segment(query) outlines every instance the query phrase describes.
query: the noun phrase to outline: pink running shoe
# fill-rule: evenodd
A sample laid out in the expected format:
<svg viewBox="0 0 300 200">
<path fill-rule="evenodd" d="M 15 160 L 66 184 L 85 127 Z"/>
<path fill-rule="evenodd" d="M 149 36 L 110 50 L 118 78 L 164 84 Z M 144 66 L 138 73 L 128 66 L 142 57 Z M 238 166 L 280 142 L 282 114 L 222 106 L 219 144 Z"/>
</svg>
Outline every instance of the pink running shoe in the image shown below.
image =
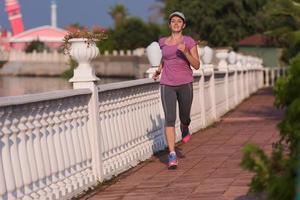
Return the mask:
<svg viewBox="0 0 300 200">
<path fill-rule="evenodd" d="M 191 134 L 190 134 L 188 126 L 185 126 L 181 124 L 180 127 L 182 135 L 182 141 L 183 143 L 187 143 L 190 139 L 191 138 Z"/>
</svg>

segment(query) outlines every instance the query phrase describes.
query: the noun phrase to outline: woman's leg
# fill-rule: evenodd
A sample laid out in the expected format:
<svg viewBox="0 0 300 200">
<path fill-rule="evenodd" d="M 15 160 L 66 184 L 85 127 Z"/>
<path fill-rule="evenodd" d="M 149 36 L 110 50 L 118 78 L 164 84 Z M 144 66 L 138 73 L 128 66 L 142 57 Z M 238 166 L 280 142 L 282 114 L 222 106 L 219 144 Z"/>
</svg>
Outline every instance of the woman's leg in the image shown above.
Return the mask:
<svg viewBox="0 0 300 200">
<path fill-rule="evenodd" d="M 178 90 L 178 97 L 179 111 L 179 115 L 181 123 L 181 129 L 183 142 L 187 142 L 190 138 L 190 135 L 188 127 L 191 121 L 190 116 L 191 107 L 193 99 L 193 88 L 192 83 L 190 83 L 188 84 L 182 85 Z"/>
<path fill-rule="evenodd" d="M 175 152 L 175 128 L 173 127 L 165 127 L 165 133 L 168 145 L 169 152 Z"/>
<path fill-rule="evenodd" d="M 188 83 L 190 84 L 186 84 L 179 87 L 178 92 L 178 96 L 179 114 L 180 120 L 182 124 L 187 126 L 189 125 L 191 121 L 190 116 L 191 107 L 193 99 L 193 88 L 192 83 Z"/>
<path fill-rule="evenodd" d="M 176 111 L 176 103 L 177 97 L 175 87 L 168 86 L 164 85 L 161 85 L 161 98 L 164 112 L 165 116 L 165 133 L 168 146 L 170 152 L 174 152 L 175 150 L 175 131 Z"/>
</svg>

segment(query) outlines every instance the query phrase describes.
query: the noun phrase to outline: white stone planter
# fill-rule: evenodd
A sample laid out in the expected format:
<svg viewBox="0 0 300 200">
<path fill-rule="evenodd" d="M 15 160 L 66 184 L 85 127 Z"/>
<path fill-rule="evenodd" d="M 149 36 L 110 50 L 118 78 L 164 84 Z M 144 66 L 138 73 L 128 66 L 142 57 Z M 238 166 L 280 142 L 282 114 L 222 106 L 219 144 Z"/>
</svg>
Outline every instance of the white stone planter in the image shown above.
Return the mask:
<svg viewBox="0 0 300 200">
<path fill-rule="evenodd" d="M 154 67 L 158 67 L 160 64 L 162 56 L 162 53 L 160 48 L 158 42 L 152 42 L 146 49 L 146 53 L 151 66 Z"/>
<path fill-rule="evenodd" d="M 205 65 L 206 64 L 211 64 L 213 57 L 213 51 L 210 47 L 206 46 L 203 48 L 203 54 L 202 59 Z"/>
<path fill-rule="evenodd" d="M 229 64 L 228 66 L 229 70 L 236 70 L 237 55 L 236 54 L 234 51 L 232 51 L 228 54 L 228 59 L 227 57 Z"/>
<path fill-rule="evenodd" d="M 159 45 L 158 42 L 152 42 L 146 49 L 146 54 L 148 59 L 151 66 L 146 72 L 147 73 L 149 78 L 153 75 L 160 64 L 161 62 L 162 57 L 162 53 Z"/>
<path fill-rule="evenodd" d="M 216 51 L 216 56 L 219 60 L 219 62 L 217 66 L 217 69 L 220 70 L 227 70 L 228 65 L 227 64 L 226 60 L 228 56 L 228 50 L 226 49 L 219 49 L 217 50 Z"/>
<path fill-rule="evenodd" d="M 85 38 L 75 38 L 68 41 L 71 43 L 70 52 L 71 57 L 78 62 L 78 66 L 77 67 L 74 71 L 74 76 L 68 81 L 73 82 L 87 82 L 101 80 L 97 77 L 96 77 L 94 68 L 90 64 L 92 59 L 93 59 L 99 54 L 99 50 L 95 43 L 96 42 L 87 43 L 87 39 Z"/>
</svg>

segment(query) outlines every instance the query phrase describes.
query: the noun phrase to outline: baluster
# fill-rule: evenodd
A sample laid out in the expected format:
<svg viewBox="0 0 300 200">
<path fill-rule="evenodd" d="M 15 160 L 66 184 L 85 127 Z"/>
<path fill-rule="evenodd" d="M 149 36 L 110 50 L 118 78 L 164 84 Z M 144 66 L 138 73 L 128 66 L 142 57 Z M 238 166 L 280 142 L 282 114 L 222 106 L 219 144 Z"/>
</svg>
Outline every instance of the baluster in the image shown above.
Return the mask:
<svg viewBox="0 0 300 200">
<path fill-rule="evenodd" d="M 49 106 L 46 101 L 43 106 L 40 106 L 39 112 L 40 114 L 39 115 L 37 118 L 37 120 L 39 120 L 42 126 L 40 129 L 40 134 L 41 138 L 40 141 L 42 156 L 45 172 L 46 177 L 45 178 L 45 182 L 46 186 L 45 190 L 47 194 L 52 196 L 53 195 L 52 191 L 53 192 L 52 188 L 50 186 L 52 183 L 52 167 L 54 163 L 51 166 L 50 159 L 50 155 L 49 151 L 50 151 L 48 144 L 48 138 L 49 134 L 47 130 L 47 128 L 49 125 L 50 124 L 46 121 L 48 117 L 48 110 Z M 40 115 L 41 117 L 42 118 L 39 117 Z"/>
<path fill-rule="evenodd" d="M 100 123 L 99 121 L 100 125 L 101 135 L 102 152 L 104 157 L 103 158 L 105 159 L 107 155 L 108 147 L 108 141 L 107 137 L 106 126 L 105 121 L 107 117 L 105 113 L 106 112 L 104 103 L 103 102 L 99 104 L 99 113 Z M 90 140 L 91 142 L 92 144 L 92 140 Z"/>
<path fill-rule="evenodd" d="M 136 101 L 136 96 L 131 92 L 132 97 L 131 102 L 132 100 L 131 110 L 128 112 L 132 113 L 131 116 L 132 126 L 133 124 L 132 128 L 133 138 L 132 137 L 133 142 L 134 142 L 132 146 L 133 146 L 132 153 L 132 160 L 135 160 L 136 158 L 136 144 L 138 143 L 137 138 L 137 133 L 140 131 L 138 122 L 141 122 L 137 120 L 136 113 L 137 108 Z"/>
<path fill-rule="evenodd" d="M 112 147 L 110 148 L 113 155 L 117 154 L 116 153 L 117 141 L 116 135 L 116 131 L 114 123 L 115 114 L 114 111 L 114 101 L 112 96 L 110 96 L 109 105 L 108 104 L 109 110 L 109 124 L 108 128 L 110 129 L 110 134 L 109 136 L 112 141 Z"/>
<path fill-rule="evenodd" d="M 128 138 L 129 136 L 128 143 L 129 141 L 129 146 L 133 146 L 135 144 L 134 139 L 134 132 L 133 117 L 133 113 L 130 111 L 134 110 L 132 108 L 133 106 L 131 93 L 129 93 L 126 102 L 125 100 L 125 104 L 128 106 L 125 107 L 125 111 L 123 112 L 125 112 L 124 117 L 128 117 L 127 118 L 126 122 L 129 124 L 127 124 L 129 129 L 129 133 Z"/>
<path fill-rule="evenodd" d="M 5 176 L 4 171 L 4 167 L 8 167 L 3 165 L 2 158 L 3 157 L 2 155 L 4 147 L 4 143 L 2 141 L 3 137 L 4 139 L 4 135 L 5 133 L 1 130 L 3 130 L 5 117 L 5 112 L 2 110 L 0 110 L 0 143 L 0 199 L 4 199 L 6 198 L 5 196 L 7 191 L 6 184 Z M 10 169 L 11 171 L 11 168 Z"/>
<path fill-rule="evenodd" d="M 0 135 L 1 157 L 0 155 L 1 168 L 3 171 L 4 178 L 0 180 L 1 184 L 0 189 L 1 187 L 1 193 L 2 195 L 6 193 L 7 191 L 6 198 L 4 195 L 4 198 L 10 199 L 14 199 L 15 197 L 14 192 L 16 191 L 17 187 L 17 181 L 21 182 L 22 184 L 21 175 L 21 169 L 15 170 L 13 164 L 14 164 L 12 160 L 11 161 L 10 143 L 9 138 L 12 133 L 10 129 L 11 122 L 10 118 L 11 114 L 11 108 L 7 109 L 4 109 L 3 113 L 1 115 L 1 123 L 2 125 Z M 13 161 L 14 160 L 18 159 L 18 157 L 14 157 Z M 19 176 L 15 180 L 15 175 Z M 16 171 L 18 173 L 13 173 Z"/>
<path fill-rule="evenodd" d="M 141 121 L 140 115 L 141 105 L 140 99 L 141 97 L 137 94 L 135 94 L 135 98 L 134 115 L 134 122 L 138 128 L 135 131 L 135 139 L 138 144 L 142 141 L 141 140 L 140 135 L 143 129 L 143 122 L 141 123 L 142 119 Z M 134 152 L 135 159 L 138 159 L 139 155 L 139 145 L 137 145 L 135 149 L 135 154 Z"/>
<path fill-rule="evenodd" d="M 116 100 L 115 107 L 114 111 L 115 115 L 114 121 L 116 133 L 117 139 L 117 146 L 118 152 L 122 152 L 123 148 L 122 146 L 124 141 L 124 129 L 121 128 L 122 124 L 121 123 L 120 116 L 121 98 L 120 96 L 121 92 L 117 95 L 116 96 Z M 120 160 L 119 161 L 119 165 L 120 163 L 122 159 Z"/>
<path fill-rule="evenodd" d="M 7 191 L 6 184 L 5 176 L 4 171 L 4 166 L 2 160 L 2 154 L 3 148 L 1 148 L 0 151 L 0 199 L 4 199 L 6 198 L 5 196 Z M 4 137 L 4 134 L 2 133 L 0 133 L 0 146 L 2 146 L 5 144 L 2 142 L 2 138 Z M 0 125 L 1 126 L 2 126 L 1 122 Z M 5 167 L 7 167 L 6 165 Z"/>
<path fill-rule="evenodd" d="M 79 135 L 78 130 L 77 117 L 75 108 L 73 108 L 71 114 L 72 122 L 71 120 L 72 128 L 72 136 L 74 144 L 75 153 L 76 163 L 76 172 L 78 172 L 82 171 L 82 149 L 80 148 Z M 83 186 L 83 180 L 80 173 L 77 173 L 76 176 L 78 183 L 80 187 Z"/>
<path fill-rule="evenodd" d="M 133 100 L 132 98 L 133 104 L 132 110 L 133 109 L 131 112 L 133 113 L 133 118 L 132 118 L 134 126 L 133 125 L 134 131 L 133 129 L 134 136 L 134 140 L 137 144 L 139 142 L 138 138 L 142 128 L 141 127 L 141 122 L 139 116 L 138 118 L 139 105 L 140 107 L 138 100 L 138 95 L 136 94 L 132 94 L 133 96 Z M 136 158 L 136 155 L 134 155 L 134 158 Z M 135 152 L 134 154 L 136 154 Z"/>
<path fill-rule="evenodd" d="M 145 109 L 147 105 L 145 104 L 147 104 L 146 99 L 146 95 L 145 91 L 141 90 L 139 93 L 140 97 L 138 102 L 139 106 L 138 113 L 137 112 L 138 116 L 138 117 L 142 123 L 141 124 L 141 130 L 142 131 L 138 132 L 138 137 L 140 142 L 143 142 L 144 140 L 144 136 L 143 138 L 145 131 L 146 133 L 146 124 L 145 115 L 146 109 Z"/>
<path fill-rule="evenodd" d="M 118 146 L 117 133 L 116 126 L 114 122 L 115 122 L 115 112 L 114 105 L 114 100 L 111 99 L 110 104 L 109 115 L 110 117 L 109 126 L 110 131 L 111 129 L 110 136 L 112 140 L 113 145 L 111 150 L 112 154 L 112 161 L 111 161 L 113 169 L 116 170 L 118 164 L 115 159 L 116 154 L 117 156 L 118 150 Z"/>
<path fill-rule="evenodd" d="M 108 98 L 104 103 L 103 107 L 104 113 L 103 112 L 104 117 L 103 128 L 103 139 L 105 147 L 106 156 L 104 155 L 105 156 L 107 160 L 107 165 L 109 169 L 110 167 L 111 169 L 112 165 L 110 158 L 112 154 L 113 143 L 113 139 L 111 135 L 110 123 L 110 119 L 109 102 L 110 102 Z"/>
<path fill-rule="evenodd" d="M 100 117 L 100 126 L 102 138 L 103 150 L 103 159 L 106 160 L 106 164 L 102 166 L 104 166 L 104 173 L 108 172 L 110 170 L 108 170 L 110 166 L 109 159 L 110 155 L 110 151 L 111 141 L 109 136 L 109 129 L 107 128 L 109 121 L 109 116 L 108 114 L 106 102 L 103 102 L 102 107 L 101 104 L 99 109 L 103 111 L 101 112 Z"/>
<path fill-rule="evenodd" d="M 48 109 L 48 114 L 46 120 L 48 122 L 48 126 L 46 127 L 47 135 L 47 144 L 49 151 L 50 164 L 51 168 L 51 173 L 52 183 L 50 186 L 53 191 L 52 191 L 56 198 L 60 198 L 60 189 L 58 183 L 57 185 L 58 180 L 58 176 L 59 168 L 58 159 L 55 152 L 56 151 L 55 148 L 56 148 L 55 143 L 55 135 L 54 137 L 55 131 L 53 127 L 55 122 L 53 119 L 54 115 L 53 109 L 54 110 L 55 109 L 53 104 L 52 106 L 50 102 L 46 102 L 51 105 L 47 107 Z"/>
<path fill-rule="evenodd" d="M 24 177 L 22 173 L 22 168 L 20 156 L 18 150 L 18 145 L 19 141 L 18 136 L 20 130 L 16 127 L 19 122 L 14 113 L 18 113 L 14 111 L 12 113 L 12 118 L 11 116 L 12 121 L 10 129 L 12 132 L 12 134 L 10 136 L 11 143 L 10 148 L 12 161 L 12 165 L 14 170 L 15 177 L 17 190 L 17 198 L 20 198 L 24 196 Z"/>
<path fill-rule="evenodd" d="M 124 106 L 126 106 L 126 101 L 125 92 L 123 92 L 122 97 L 120 99 L 120 106 L 118 110 L 119 110 L 119 120 L 120 128 L 122 131 L 122 145 L 124 149 L 128 149 L 128 144 L 129 138 L 128 133 L 129 135 L 129 129 L 127 125 L 127 120 L 125 118 L 125 113 Z M 126 154 L 124 159 L 126 160 Z M 126 162 L 127 164 L 127 161 Z"/>
<path fill-rule="evenodd" d="M 83 106 L 82 107 L 81 113 L 82 117 L 83 130 L 84 136 L 84 143 L 86 151 L 87 159 L 87 166 L 90 168 L 92 164 L 92 160 L 91 143 L 91 138 L 92 140 L 90 133 L 89 135 L 88 126 L 88 109 L 87 102 L 84 100 L 86 99 L 81 98 L 81 102 Z M 94 180 L 94 178 L 93 173 L 89 172 L 88 177 L 90 182 Z"/>
<path fill-rule="evenodd" d="M 40 123 L 40 119 L 42 118 L 40 114 L 41 110 L 44 107 L 38 105 L 36 109 L 33 109 L 33 113 L 31 114 L 35 117 L 32 118 L 32 123 L 30 123 L 34 126 L 32 127 L 33 141 L 33 148 L 34 154 L 36 161 L 36 166 L 38 178 L 38 185 L 40 189 L 46 187 L 46 183 L 45 183 L 44 179 L 46 176 L 44 162 L 42 152 L 41 143 L 42 137 L 42 133 L 40 133 L 40 128 L 41 130 L 42 124 Z M 40 197 L 40 199 L 45 199 L 47 194 L 47 193 L 42 190 L 40 190 L 36 193 L 38 193 Z"/>
<path fill-rule="evenodd" d="M 78 134 L 79 142 L 81 150 L 82 156 L 82 162 L 81 164 L 83 169 L 86 169 L 88 165 L 87 164 L 87 157 L 84 142 L 83 128 L 81 112 L 82 106 L 77 103 L 79 103 L 78 98 L 75 99 L 77 105 L 75 109 L 76 117 L 77 115 L 76 119 L 78 127 Z M 81 175 L 82 179 L 86 185 L 88 183 L 87 180 L 88 177 L 86 176 L 87 174 L 83 171 L 82 170 Z"/>
<path fill-rule="evenodd" d="M 127 165 L 129 161 L 128 156 L 128 151 L 129 147 L 128 143 L 129 139 L 129 129 L 127 125 L 127 122 L 124 115 L 125 114 L 124 107 L 126 105 L 124 100 L 125 100 L 126 97 L 124 97 L 125 94 L 123 94 L 123 100 L 122 98 L 121 104 L 123 104 L 124 105 L 120 106 L 119 111 L 120 119 L 119 117 L 120 123 L 119 121 L 122 130 L 123 140 L 123 144 L 122 142 L 123 149 L 127 149 L 126 150 L 124 154 L 122 160 L 123 158 L 124 164 L 126 164 Z"/>
<path fill-rule="evenodd" d="M 72 182 L 72 186 L 73 187 L 69 186 L 69 191 L 74 189 L 75 190 L 79 187 L 78 184 L 76 177 L 74 175 L 76 172 L 76 162 L 75 153 L 76 155 L 74 143 L 72 135 L 72 129 L 71 125 L 72 117 L 71 118 L 72 109 L 68 107 L 67 109 L 66 107 L 66 115 L 65 113 L 66 120 L 65 124 L 66 130 L 66 139 L 68 151 L 69 152 L 70 168 L 71 178 L 70 178 Z M 69 100 L 67 104 L 68 105 L 72 105 L 71 102 L 71 100 Z"/>
<path fill-rule="evenodd" d="M 65 168 L 63 172 L 64 172 L 64 178 L 65 188 L 68 194 L 72 192 L 72 182 L 69 178 L 71 175 L 71 165 L 70 158 L 71 156 L 69 152 L 67 141 L 67 137 L 68 131 L 66 128 L 66 124 L 67 118 L 66 120 L 66 115 L 65 104 L 64 106 L 62 102 L 60 104 L 62 105 L 60 110 L 61 110 L 59 115 L 58 116 L 59 121 L 60 139 L 62 147 L 62 153 L 63 155 Z"/>
<path fill-rule="evenodd" d="M 57 185 L 59 186 L 60 196 L 65 196 L 67 191 L 66 189 L 66 185 L 64 182 L 66 175 L 65 176 L 66 167 L 65 160 L 68 160 L 68 155 L 67 157 L 65 142 L 64 137 L 64 133 L 61 128 L 61 124 L 62 122 L 60 119 L 61 114 L 61 109 L 62 105 L 61 101 L 52 102 L 53 118 L 53 138 L 55 149 L 56 159 L 57 157 L 58 171 L 57 175 L 58 177 L 58 181 Z"/>
<path fill-rule="evenodd" d="M 38 180 L 39 181 L 38 175 L 36 158 L 34 152 L 34 146 L 33 139 L 34 141 L 33 130 L 34 130 L 33 121 L 34 119 L 33 114 L 35 111 L 35 106 L 34 108 L 31 104 L 30 107 L 30 113 L 25 124 L 25 125 L 27 128 L 26 134 L 28 138 L 26 147 L 27 145 L 28 158 L 32 182 L 32 189 L 33 191 L 37 191 L 39 188 Z M 32 193 L 31 196 L 32 197 L 38 200 L 39 196 L 37 193 Z M 27 113 L 28 112 L 27 108 L 26 110 L 24 109 L 25 112 L 23 113 Z"/>
<path fill-rule="evenodd" d="M 126 137 L 126 149 L 130 149 L 132 141 L 131 121 L 133 119 L 131 119 L 128 111 L 129 109 L 129 104 L 128 106 L 129 100 L 129 96 L 126 96 L 123 102 L 125 106 L 122 107 L 121 116 L 122 114 L 122 122 L 124 125 Z M 128 150 L 125 157 L 127 165 L 129 162 L 130 164 L 131 158 L 131 156 L 129 151 Z"/>
</svg>

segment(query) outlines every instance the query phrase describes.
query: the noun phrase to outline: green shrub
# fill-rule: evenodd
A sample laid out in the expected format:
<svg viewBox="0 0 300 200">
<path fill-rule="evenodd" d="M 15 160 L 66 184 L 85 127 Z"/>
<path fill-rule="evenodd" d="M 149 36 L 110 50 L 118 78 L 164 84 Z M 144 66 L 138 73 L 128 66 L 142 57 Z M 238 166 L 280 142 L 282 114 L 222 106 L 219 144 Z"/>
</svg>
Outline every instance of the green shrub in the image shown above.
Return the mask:
<svg viewBox="0 0 300 200">
<path fill-rule="evenodd" d="M 68 79 L 72 78 L 74 73 L 74 69 L 78 66 L 78 64 L 75 60 L 70 57 L 68 63 L 68 64 L 70 67 L 68 70 L 64 71 L 61 75 L 61 77 L 68 80 Z"/>
<path fill-rule="evenodd" d="M 49 49 L 45 44 L 45 43 L 39 40 L 34 40 L 28 44 L 25 49 L 25 52 L 28 53 L 32 53 L 34 51 L 39 52 L 43 52 L 44 50 L 49 51 Z"/>
<path fill-rule="evenodd" d="M 250 192 L 257 194 L 266 193 L 268 200 L 289 200 L 294 199 L 296 192 L 297 162 L 298 162 L 300 135 L 300 52 L 290 62 L 289 75 L 278 80 L 275 87 L 275 95 L 276 97 L 275 106 L 286 109 L 284 119 L 278 126 L 280 130 L 280 138 L 278 142 L 274 144 L 272 152 L 270 156 L 267 156 L 263 150 L 257 146 L 252 144 L 246 145 L 243 150 L 244 155 L 241 164 L 242 167 L 255 173 L 250 184 Z"/>
</svg>

